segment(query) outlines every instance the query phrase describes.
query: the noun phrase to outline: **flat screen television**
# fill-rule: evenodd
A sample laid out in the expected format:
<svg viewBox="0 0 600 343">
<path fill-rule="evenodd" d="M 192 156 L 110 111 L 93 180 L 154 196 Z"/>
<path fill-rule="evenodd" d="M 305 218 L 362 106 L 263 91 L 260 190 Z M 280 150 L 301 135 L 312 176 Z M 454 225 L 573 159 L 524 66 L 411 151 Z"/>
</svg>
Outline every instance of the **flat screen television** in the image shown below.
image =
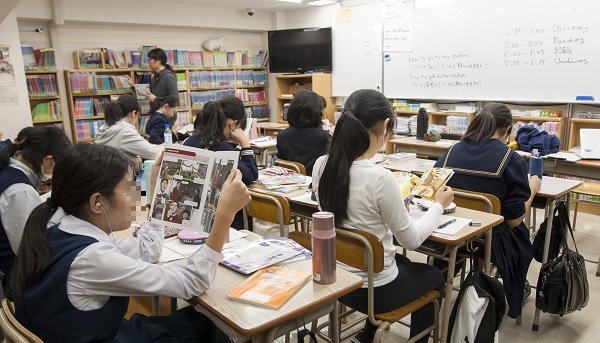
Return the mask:
<svg viewBox="0 0 600 343">
<path fill-rule="evenodd" d="M 331 28 L 306 28 L 303 29 L 277 30 L 268 32 L 269 66 L 270 72 L 281 73 L 301 73 L 309 71 L 332 71 L 332 35 Z"/>
</svg>

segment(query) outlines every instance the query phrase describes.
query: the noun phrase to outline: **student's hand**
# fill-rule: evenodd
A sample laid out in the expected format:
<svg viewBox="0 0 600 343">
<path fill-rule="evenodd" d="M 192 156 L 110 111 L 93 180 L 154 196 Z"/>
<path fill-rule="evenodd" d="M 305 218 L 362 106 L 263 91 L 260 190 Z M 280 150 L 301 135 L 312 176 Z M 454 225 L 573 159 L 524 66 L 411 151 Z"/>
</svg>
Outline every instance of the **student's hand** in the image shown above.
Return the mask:
<svg viewBox="0 0 600 343">
<path fill-rule="evenodd" d="M 156 96 L 153 94 L 149 92 L 145 97 L 152 102 L 156 99 Z"/>
<path fill-rule="evenodd" d="M 246 186 L 242 181 L 242 173 L 237 169 L 231 171 L 221 190 L 217 207 L 217 214 L 228 215 L 232 217 L 247 204 L 250 202 L 251 198 Z"/>
<path fill-rule="evenodd" d="M 536 175 L 532 175 L 529 179 L 529 183 L 531 194 L 534 195 L 538 193 L 541 188 L 541 179 Z"/>
<path fill-rule="evenodd" d="M 153 194 L 158 177 L 162 160 L 163 160 L 164 150 L 163 150 L 152 166 L 151 171 L 150 179 L 151 185 L 150 190 L 150 194 L 148 195 L 151 199 Z"/>
<path fill-rule="evenodd" d="M 450 186 L 445 186 L 438 189 L 434 196 L 434 201 L 441 204 L 443 208 L 447 208 L 452 202 L 454 197 L 454 193 Z"/>
<path fill-rule="evenodd" d="M 246 148 L 250 147 L 250 142 L 248 137 L 244 131 L 240 128 L 236 129 L 237 130 L 232 131 L 229 138 L 234 141 L 240 144 L 242 148 Z"/>
<path fill-rule="evenodd" d="M 141 157 L 140 156 L 136 156 L 133 160 L 133 169 L 135 174 L 139 173 L 139 172 L 142 168 L 143 161 Z"/>
<path fill-rule="evenodd" d="M 125 79 L 129 85 L 133 87 L 135 84 L 131 78 L 131 77 L 127 75 L 126 74 Z"/>
</svg>

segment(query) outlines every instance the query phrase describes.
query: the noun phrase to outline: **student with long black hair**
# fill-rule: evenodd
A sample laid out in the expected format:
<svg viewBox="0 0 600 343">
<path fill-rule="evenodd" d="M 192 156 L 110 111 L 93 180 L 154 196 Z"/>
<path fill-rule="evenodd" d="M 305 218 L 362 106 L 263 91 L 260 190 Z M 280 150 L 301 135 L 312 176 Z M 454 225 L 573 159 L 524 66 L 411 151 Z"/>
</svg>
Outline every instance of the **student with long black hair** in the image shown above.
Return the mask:
<svg viewBox="0 0 600 343">
<path fill-rule="evenodd" d="M 153 144 L 161 144 L 165 143 L 164 134 L 165 128 L 167 124 L 172 131 L 174 127 L 167 121 L 176 114 L 179 108 L 179 97 L 177 96 L 169 95 L 163 99 L 158 108 L 159 109 L 154 110 L 146 125 L 146 132 L 149 136 L 149 142 Z"/>
<path fill-rule="evenodd" d="M 432 266 L 412 262 L 404 256 L 396 253 L 396 247 L 393 243 L 394 236 L 405 249 L 413 250 L 419 247 L 437 227 L 437 223 L 443 211 L 452 201 L 454 192 L 448 187 L 441 187 L 435 195 L 435 202 L 420 220 L 413 222 L 408 214 L 401 196 L 401 190 L 392 172 L 370 161 L 383 145 L 395 126 L 395 115 L 389 102 L 381 92 L 373 90 L 359 90 L 352 93 L 346 101 L 342 115 L 337 123 L 328 155 L 320 157 L 315 163 L 313 171 L 313 184 L 320 209 L 334 213 L 336 225 L 366 231 L 375 235 L 382 241 L 384 252 L 384 270 L 374 276 L 375 295 L 374 304 L 376 313 L 383 313 L 404 305 L 422 296 L 432 289 L 443 294 L 444 282 L 441 272 Z M 339 266 L 361 275 L 365 281 L 364 287 L 340 298 L 341 302 L 352 308 L 364 313 L 368 312 L 367 275 L 345 265 Z M 429 304 L 411 314 L 411 338 L 434 322 L 433 304 Z M 353 342 L 372 342 L 376 327 L 367 319 L 364 328 L 353 338 Z M 428 335 L 417 342 L 427 342 Z"/>
<path fill-rule="evenodd" d="M 287 119 L 290 127 L 280 132 L 277 136 L 277 157 L 283 159 L 301 163 L 306 169 L 307 175 L 312 176 L 313 166 L 318 157 L 324 155 L 331 140 L 331 135 L 329 131 L 322 129 L 322 123 L 323 111 L 326 106 L 326 102 L 324 98 L 315 92 L 308 90 L 302 90 L 295 95 L 288 110 Z"/>
<path fill-rule="evenodd" d="M 52 178 L 55 161 L 63 155 L 72 145 L 62 130 L 53 126 L 46 127 L 36 127 L 30 130 L 28 134 L 17 141 L 4 147 L 0 152 L 0 269 L 5 275 L 5 280 L 12 270 L 15 257 L 18 253 L 26 221 L 33 209 L 42 202 L 39 196 L 38 189 L 42 181 Z"/>
<path fill-rule="evenodd" d="M 141 136 L 135 126 L 138 122 L 140 114 L 140 107 L 138 101 L 128 93 L 120 96 L 116 102 L 111 102 L 107 104 L 104 111 L 105 123 L 99 130 L 99 134 L 95 144 L 109 145 L 124 152 L 133 159 L 139 156 L 142 159 L 147 159 L 154 160 L 159 156 L 163 149 L 160 145 L 150 143 Z"/>
<path fill-rule="evenodd" d="M 111 233 L 128 229 L 135 218 L 135 209 L 139 203 L 129 159 L 116 149 L 106 146 L 80 143 L 56 163 L 51 197 L 35 209 L 28 220 L 11 280 L 17 320 L 46 342 L 68 341 L 87 342 L 113 341 L 120 342 L 168 342 L 229 341 L 209 320 L 189 306 L 166 317 L 146 317 L 136 313 L 128 320 L 123 319 L 130 296 L 158 295 L 187 299 L 197 296 L 209 288 L 214 278 L 219 261 L 223 258 L 221 251 L 235 213 L 250 201 L 250 197 L 238 171 L 231 172 L 223 187 L 212 230 L 206 242 L 183 264 L 162 265 L 153 263 L 161 256 L 164 240 L 164 227 L 148 222 L 137 231 L 137 236 L 122 241 Z M 59 208 L 66 214 L 59 223 L 48 227 L 48 221 Z M 153 166 L 151 181 L 156 183 L 162 155 Z"/>
<path fill-rule="evenodd" d="M 240 158 L 238 164 L 238 168 L 242 174 L 242 181 L 247 185 L 251 185 L 258 177 L 258 170 L 254 156 L 254 152 L 250 146 L 249 138 L 244 131 L 247 121 L 243 102 L 235 96 L 225 96 L 218 100 L 205 103 L 202 110 L 198 115 L 194 123 L 195 130 L 193 135 L 186 139 L 183 143 L 183 145 L 206 149 L 213 151 L 240 151 Z M 233 228 L 240 229 L 244 228 L 242 211 L 238 212 L 232 226 Z M 249 218 L 250 228 L 253 219 Z M 238 148 L 230 143 L 241 146 Z"/>
</svg>

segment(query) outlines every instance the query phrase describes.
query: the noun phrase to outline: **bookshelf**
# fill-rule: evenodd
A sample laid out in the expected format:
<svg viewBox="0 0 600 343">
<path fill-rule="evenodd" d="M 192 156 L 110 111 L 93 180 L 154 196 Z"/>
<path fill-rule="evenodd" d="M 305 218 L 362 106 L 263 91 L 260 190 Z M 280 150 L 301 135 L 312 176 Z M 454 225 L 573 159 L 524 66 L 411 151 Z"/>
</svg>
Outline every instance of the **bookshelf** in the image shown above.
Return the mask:
<svg viewBox="0 0 600 343">
<path fill-rule="evenodd" d="M 334 123 L 334 115 L 335 107 L 332 102 L 332 97 L 331 74 L 323 73 L 317 73 L 313 74 L 276 75 L 277 121 L 283 124 L 287 122 L 284 118 L 282 112 L 284 104 L 291 102 L 294 94 L 303 89 L 309 89 L 324 97 L 326 100 L 327 105 L 324 111 L 325 117 L 330 123 Z"/>
<path fill-rule="evenodd" d="M 60 91 L 58 83 L 58 70 L 26 70 L 26 80 L 28 92 L 28 96 L 32 115 L 32 121 L 33 125 L 54 125 L 64 130 L 64 117 L 61 110 L 60 97 Z"/>
</svg>

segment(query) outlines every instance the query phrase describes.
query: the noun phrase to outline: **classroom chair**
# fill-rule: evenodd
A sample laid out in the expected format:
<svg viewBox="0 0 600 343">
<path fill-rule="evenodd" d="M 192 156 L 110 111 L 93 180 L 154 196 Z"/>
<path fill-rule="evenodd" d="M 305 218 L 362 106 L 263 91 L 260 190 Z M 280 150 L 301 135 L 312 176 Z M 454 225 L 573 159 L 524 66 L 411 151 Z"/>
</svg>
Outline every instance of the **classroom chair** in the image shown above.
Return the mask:
<svg viewBox="0 0 600 343">
<path fill-rule="evenodd" d="M 274 162 L 274 166 L 277 166 L 286 168 L 291 170 L 298 174 L 305 175 L 306 175 L 306 170 L 305 166 L 298 162 L 296 162 L 275 158 Z"/>
<path fill-rule="evenodd" d="M 574 195 L 571 202 L 575 204 L 573 216 L 573 223 L 572 228 L 575 232 L 578 210 L 578 206 L 580 202 L 594 202 L 591 200 L 583 199 L 579 199 L 576 195 L 580 195 L 600 197 L 600 184 L 596 183 L 584 182 L 583 184 L 573 190 Z M 600 260 L 599 260 L 597 269 L 596 274 L 597 277 L 600 276 Z"/>
<path fill-rule="evenodd" d="M 285 228 L 291 223 L 291 214 L 289 202 L 285 197 L 278 195 L 261 192 L 254 189 L 248 189 L 249 193 L 253 199 L 243 209 L 244 228 L 248 231 L 248 215 L 254 218 L 279 225 L 281 237 L 287 236 Z"/>
<path fill-rule="evenodd" d="M 14 304 L 5 297 L 2 301 L 2 308 L 0 308 L 0 326 L 4 333 L 7 343 L 42 343 L 42 340 L 18 322 L 14 316 Z"/>
<path fill-rule="evenodd" d="M 438 342 L 439 316 L 439 304 L 438 299 L 440 295 L 438 291 L 430 291 L 423 296 L 397 309 L 384 313 L 374 313 L 374 286 L 373 282 L 374 274 L 383 271 L 383 246 L 380 240 L 373 234 L 356 229 L 336 228 L 336 260 L 366 272 L 368 276 L 368 314 L 354 321 L 341 329 L 340 341 L 346 340 L 354 335 L 359 329 L 349 330 L 362 323 L 365 318 L 378 327 L 373 342 L 380 342 L 382 333 L 392 324 L 396 322 L 404 324 L 400 320 L 415 311 L 430 303 L 434 304 L 434 323 L 416 336 L 405 342 L 413 342 L 433 332 L 433 342 Z M 311 235 L 305 232 L 290 232 L 289 237 L 311 251 L 312 246 Z M 317 335 L 327 341 L 331 341 L 320 331 L 330 323 L 326 322 L 316 327 Z M 349 309 L 340 314 L 338 321 L 355 312 L 355 310 Z"/>
</svg>

